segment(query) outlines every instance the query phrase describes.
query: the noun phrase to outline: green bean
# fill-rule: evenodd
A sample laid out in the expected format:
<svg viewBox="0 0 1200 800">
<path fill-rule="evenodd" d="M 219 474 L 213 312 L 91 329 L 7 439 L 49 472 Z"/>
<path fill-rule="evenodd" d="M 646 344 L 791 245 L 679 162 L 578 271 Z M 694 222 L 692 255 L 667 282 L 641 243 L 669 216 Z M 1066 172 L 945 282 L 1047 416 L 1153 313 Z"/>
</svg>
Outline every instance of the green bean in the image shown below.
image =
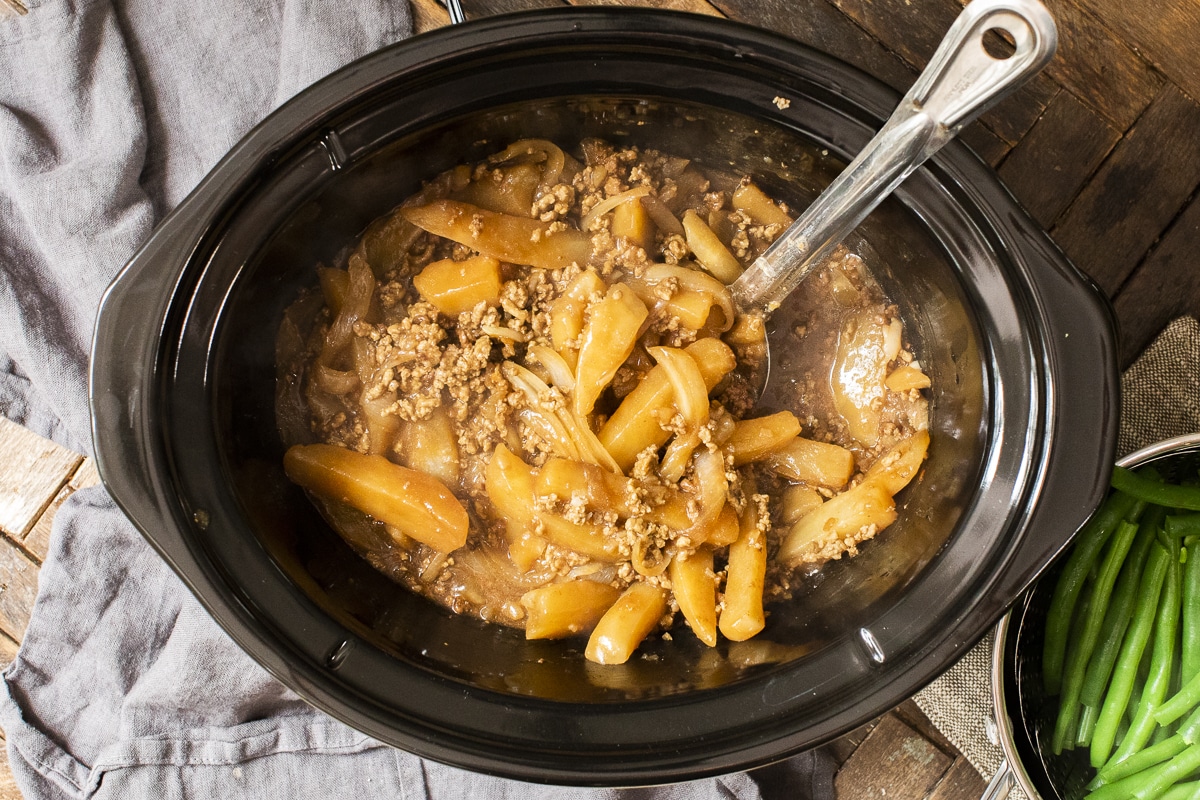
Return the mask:
<svg viewBox="0 0 1200 800">
<path fill-rule="evenodd" d="M 1186 550 L 1188 559 L 1185 565 L 1183 587 L 1183 611 L 1181 629 L 1181 682 L 1186 685 L 1190 680 L 1200 673 L 1200 546 L 1193 542 Z"/>
<path fill-rule="evenodd" d="M 1139 531 L 1139 525 L 1121 521 L 1117 526 L 1095 579 L 1090 583 L 1091 597 L 1082 618 L 1082 632 L 1076 636 L 1070 649 L 1063 678 L 1059 713 L 1052 740 L 1052 751 L 1059 755 L 1077 729 L 1078 704 L 1088 664 L 1097 641 L 1109 606 L 1113 587 L 1132 544 Z"/>
<path fill-rule="evenodd" d="M 1200 487 L 1168 484 L 1122 467 L 1114 467 L 1112 478 L 1112 487 L 1151 504 L 1172 508 L 1200 511 Z"/>
<path fill-rule="evenodd" d="M 1138 595 L 1137 590 L 1150 548 L 1154 541 L 1158 523 L 1165 512 L 1157 507 L 1152 507 L 1146 514 L 1139 527 L 1139 533 L 1130 550 L 1111 598 L 1109 611 L 1106 615 L 1098 644 L 1089 663 L 1079 700 L 1086 706 L 1099 707 L 1103 700 L 1104 694 Z"/>
<path fill-rule="evenodd" d="M 1129 702 L 1134 679 L 1155 619 L 1159 595 L 1171 559 L 1167 552 L 1155 542 L 1152 548 L 1138 592 L 1139 600 L 1122 646 L 1091 742 L 1090 753 L 1092 766 L 1099 768 L 1107 762 L 1115 740 L 1118 726 Z"/>
<path fill-rule="evenodd" d="M 1151 773 L 1143 784 L 1131 786 L 1131 796 L 1137 800 L 1147 800 L 1161 796 L 1164 792 L 1200 767 L 1200 745 L 1190 745 L 1189 747 L 1161 766 L 1137 775 Z"/>
<path fill-rule="evenodd" d="M 1081 530 L 1076 543 L 1056 585 L 1047 616 L 1043 660 L 1043 680 L 1048 694 L 1056 695 L 1060 692 L 1067 644 L 1075 607 L 1084 581 L 1104 545 L 1120 521 L 1133 511 L 1137 503 L 1136 498 L 1115 491 Z"/>
<path fill-rule="evenodd" d="M 1169 724 L 1200 704 L 1200 675 L 1197 675 L 1183 685 L 1180 691 L 1163 703 L 1154 714 L 1156 721 L 1161 725 Z"/>
<path fill-rule="evenodd" d="M 1179 621 L 1181 583 L 1180 566 L 1177 558 L 1170 558 L 1160 599 L 1154 627 L 1154 638 L 1149 673 L 1130 728 L 1111 760 L 1118 761 L 1124 760 L 1145 746 L 1154 732 L 1156 721 L 1152 715 L 1163 701 L 1170 687 Z"/>
<path fill-rule="evenodd" d="M 1159 764 L 1183 751 L 1188 745 L 1180 734 L 1176 734 L 1163 742 L 1142 750 L 1121 761 L 1113 759 L 1100 770 L 1095 779 L 1086 787 L 1091 790 L 1110 784 Z"/>
<path fill-rule="evenodd" d="M 1178 538 L 1200 534 L 1200 512 L 1190 514 L 1175 514 L 1166 516 L 1164 527 L 1168 536 Z"/>
</svg>

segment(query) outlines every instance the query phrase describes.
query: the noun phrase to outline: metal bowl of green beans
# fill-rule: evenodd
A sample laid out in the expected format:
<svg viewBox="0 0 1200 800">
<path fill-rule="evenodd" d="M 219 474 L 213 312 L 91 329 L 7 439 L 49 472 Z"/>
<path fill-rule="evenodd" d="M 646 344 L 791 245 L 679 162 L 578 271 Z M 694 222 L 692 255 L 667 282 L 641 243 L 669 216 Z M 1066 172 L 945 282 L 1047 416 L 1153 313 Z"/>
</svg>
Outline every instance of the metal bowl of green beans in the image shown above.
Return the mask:
<svg viewBox="0 0 1200 800">
<path fill-rule="evenodd" d="M 1012 780 L 1031 798 L 1071 800 L 1154 800 L 1200 800 L 1200 437 L 1199 433 L 1161 441 L 1122 458 L 1114 468 L 1111 492 L 1095 515 L 1077 533 L 1069 549 L 1016 604 L 997 629 L 993 686 L 1000 739 Z"/>
</svg>

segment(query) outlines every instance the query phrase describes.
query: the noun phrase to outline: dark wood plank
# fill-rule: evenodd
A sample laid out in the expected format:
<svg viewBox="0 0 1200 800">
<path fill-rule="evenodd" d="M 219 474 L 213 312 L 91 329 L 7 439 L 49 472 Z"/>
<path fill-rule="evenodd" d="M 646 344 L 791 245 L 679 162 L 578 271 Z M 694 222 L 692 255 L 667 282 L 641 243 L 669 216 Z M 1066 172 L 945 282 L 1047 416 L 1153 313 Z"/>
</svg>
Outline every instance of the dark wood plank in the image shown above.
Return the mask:
<svg viewBox="0 0 1200 800">
<path fill-rule="evenodd" d="M 910 698 L 899 705 L 892 712 L 902 721 L 923 737 L 927 739 L 949 755 L 956 756 L 958 752 L 954 744 L 942 734 L 940 730 L 930 721 L 914 700 Z"/>
<path fill-rule="evenodd" d="M 839 765 L 844 765 L 853 755 L 861 745 L 878 725 L 882 717 L 870 721 L 847 733 L 827 745 L 827 750 Z"/>
<path fill-rule="evenodd" d="M 1006 158 L 999 170 L 1000 177 L 1036 220 L 1045 227 L 1050 227 L 1076 196 L 1121 137 L 1121 133 L 1067 91 L 1058 95 L 1038 122 Z"/>
<path fill-rule="evenodd" d="M 1079 5 L 1097 15 L 1153 65 L 1193 97 L 1200 97 L 1200 17 L 1200 4 L 1193 0 L 1075 0 Z"/>
<path fill-rule="evenodd" d="M 988 784 L 976 769 L 960 754 L 925 800 L 963 800 L 963 798 L 976 798 L 981 797 Z"/>
<path fill-rule="evenodd" d="M 923 0 L 918 5 L 909 0 L 834 0 L 835 5 L 873 37 L 898 55 L 912 68 L 918 71 L 924 67 L 961 11 L 961 4 L 956 0 Z M 1043 74 L 1035 77 L 1009 97 L 981 117 L 981 121 L 1006 142 L 1014 144 L 1030 129 L 1059 90 L 1058 85 Z"/>
<path fill-rule="evenodd" d="M 7 539 L 0 539 L 0 631 L 15 641 L 21 641 L 29 620 L 36 595 L 38 566 L 21 548 Z"/>
<path fill-rule="evenodd" d="M 944 775 L 952 763 L 952 759 L 893 714 L 888 714 L 880 719 L 879 723 L 835 777 L 835 786 L 839 800 L 852 800 L 886 797 L 890 800 L 923 800 Z"/>
<path fill-rule="evenodd" d="M 975 121 L 964 128 L 957 137 L 966 144 L 984 161 L 994 168 L 999 166 L 1010 152 L 1012 147 L 1009 143 L 1000 138 L 980 121 Z"/>
<path fill-rule="evenodd" d="M 1106 161 L 1051 233 L 1075 264 L 1092 276 L 1112 297 L 1155 240 L 1173 220 L 1200 180 L 1200 147 L 1196 146 L 1200 123 L 1200 106 L 1169 83 Z"/>
<path fill-rule="evenodd" d="M 1120 131 L 1125 131 L 1131 126 L 1161 89 L 1163 80 L 1122 38 L 1093 14 L 1080 8 L 1073 0 L 1042 0 L 1054 17 L 1059 33 L 1057 55 L 1045 69 L 1048 75 L 1108 120 Z"/>
<path fill-rule="evenodd" d="M 872 75 L 902 94 L 915 80 L 916 72 L 872 37 L 865 35 L 863 30 L 849 18 L 826 0 L 812 0 L 803 5 L 802 11 L 790 0 L 713 0 L 713 4 L 729 18 L 766 28 L 791 37 L 807 45 L 847 62 Z"/>
<path fill-rule="evenodd" d="M 1160 242 L 1123 286 L 1114 300 L 1114 307 L 1121 324 L 1121 358 L 1122 370 L 1129 365 L 1171 319 L 1183 314 L 1189 314 L 1200 317 L 1200 196 L 1193 197 L 1185 210 L 1164 234 Z"/>
</svg>

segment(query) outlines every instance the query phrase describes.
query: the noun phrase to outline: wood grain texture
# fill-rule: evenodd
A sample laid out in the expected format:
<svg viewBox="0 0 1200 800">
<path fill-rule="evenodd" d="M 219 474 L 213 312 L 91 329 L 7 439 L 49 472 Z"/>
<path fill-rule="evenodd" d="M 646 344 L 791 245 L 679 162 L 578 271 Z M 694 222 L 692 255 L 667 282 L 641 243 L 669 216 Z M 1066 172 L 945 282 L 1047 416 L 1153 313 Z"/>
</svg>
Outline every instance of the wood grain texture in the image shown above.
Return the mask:
<svg viewBox="0 0 1200 800">
<path fill-rule="evenodd" d="M 5 669 L 15 658 L 17 654 L 19 646 L 17 641 L 5 634 L 0 633 L 0 670 Z M 0 731 L 0 739 L 2 739 L 2 731 Z"/>
<path fill-rule="evenodd" d="M 41 512 L 54 497 L 81 461 L 82 457 L 23 429 L 6 419 L 0 418 L 0 467 L 0 532 L 19 540 L 27 534 Z"/>
<path fill-rule="evenodd" d="M 835 786 L 839 800 L 857 800 L 861 798 L 923 798 L 937 785 L 952 763 L 952 759 L 930 742 L 914 734 L 913 730 L 893 713 L 883 717 L 836 776 Z"/>
<path fill-rule="evenodd" d="M 714 5 L 729 18 L 755 25 L 783 34 L 859 68 L 885 83 L 901 94 L 909 88 L 916 78 L 916 72 L 876 40 L 864 34 L 863 30 L 841 11 L 825 0 L 813 0 L 798 6 L 787 0 L 714 0 Z"/>
<path fill-rule="evenodd" d="M 1127 367 L 1166 325 L 1169 321 L 1182 314 L 1189 314 L 1200 318 L 1200 195 L 1193 196 L 1183 213 L 1175 220 L 1143 263 L 1123 286 L 1114 300 L 1114 308 L 1121 325 L 1120 356 L 1122 368 Z"/>
<path fill-rule="evenodd" d="M 835 0 L 835 4 L 869 34 L 895 52 L 916 72 L 924 68 L 961 11 L 959 0 L 925 0 L 918 4 L 908 0 Z M 1017 142 L 1032 126 L 1048 104 L 1059 91 L 1058 85 L 1043 74 L 1035 77 L 1012 95 L 982 116 L 981 121 L 1003 140 L 1011 144 Z"/>
<path fill-rule="evenodd" d="M 1121 137 L 1121 133 L 1068 91 L 1058 95 L 1035 125 L 1004 161 L 999 170 L 1001 178 L 1039 224 L 1050 227 L 1077 195 Z"/>
<path fill-rule="evenodd" d="M 631 0 L 627 2 L 623 0 L 573 0 L 574 5 L 630 6 L 655 8 L 694 13 L 711 16 L 724 16 L 713 5 L 703 0 Z"/>
<path fill-rule="evenodd" d="M 30 617 L 37 591 L 38 564 L 12 541 L 0 538 L 0 631 L 15 641 L 21 641 Z"/>
<path fill-rule="evenodd" d="M 1083 10 L 1072 0 L 1043 0 L 1058 26 L 1058 53 L 1045 70 L 1048 75 L 1107 120 L 1120 131 L 1128 129 L 1163 86 L 1163 79 L 1110 28 L 1091 12 Z"/>
<path fill-rule="evenodd" d="M 964 798 L 980 798 L 988 784 L 976 769 L 962 756 L 958 756 L 934 788 L 927 796 L 925 800 L 964 800 Z"/>
<path fill-rule="evenodd" d="M 1193 0 L 1154 0 L 1150 2 L 1131 2 L 1127 0 L 1076 0 L 1080 6 L 1101 17 L 1108 26 L 1166 76 L 1193 97 L 1200 97 L 1200 18 L 1200 4 Z"/>
<path fill-rule="evenodd" d="M 449 24 L 449 15 L 444 6 L 434 0 L 410 0 L 414 19 L 414 33 L 420 34 Z"/>
<path fill-rule="evenodd" d="M 1115 149 L 1051 233 L 1070 258 L 1095 279 L 1110 296 L 1114 295 L 1177 213 L 1200 181 L 1200 148 L 1196 144 L 1200 127 L 1200 106 L 1169 83 Z"/>
<path fill-rule="evenodd" d="M 82 462 L 42 513 L 22 542 L 24 548 L 40 562 L 46 559 L 50 544 L 50 537 L 54 519 L 59 508 L 77 490 L 100 484 L 100 477 L 96 469 L 94 458 L 85 458 Z"/>
</svg>

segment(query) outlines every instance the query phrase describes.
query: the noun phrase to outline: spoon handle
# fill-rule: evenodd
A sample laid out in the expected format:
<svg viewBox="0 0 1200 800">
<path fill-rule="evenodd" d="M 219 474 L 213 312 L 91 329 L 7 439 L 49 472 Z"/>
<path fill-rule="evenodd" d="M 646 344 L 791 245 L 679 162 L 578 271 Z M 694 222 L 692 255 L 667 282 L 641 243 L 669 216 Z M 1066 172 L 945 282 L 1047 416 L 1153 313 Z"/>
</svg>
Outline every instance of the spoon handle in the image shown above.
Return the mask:
<svg viewBox="0 0 1200 800">
<path fill-rule="evenodd" d="M 768 314 L 776 309 L 818 263 L 918 166 L 953 138 L 961 128 L 1022 84 L 1051 60 L 1057 45 L 1057 29 L 1048 11 L 1036 0 L 972 0 L 955 21 L 929 63 L 880 131 L 822 194 L 729 288 L 740 311 Z M 1015 43 L 1015 51 L 1007 57 L 992 56 L 984 49 L 984 34 L 996 29 L 1007 33 Z"/>
</svg>

